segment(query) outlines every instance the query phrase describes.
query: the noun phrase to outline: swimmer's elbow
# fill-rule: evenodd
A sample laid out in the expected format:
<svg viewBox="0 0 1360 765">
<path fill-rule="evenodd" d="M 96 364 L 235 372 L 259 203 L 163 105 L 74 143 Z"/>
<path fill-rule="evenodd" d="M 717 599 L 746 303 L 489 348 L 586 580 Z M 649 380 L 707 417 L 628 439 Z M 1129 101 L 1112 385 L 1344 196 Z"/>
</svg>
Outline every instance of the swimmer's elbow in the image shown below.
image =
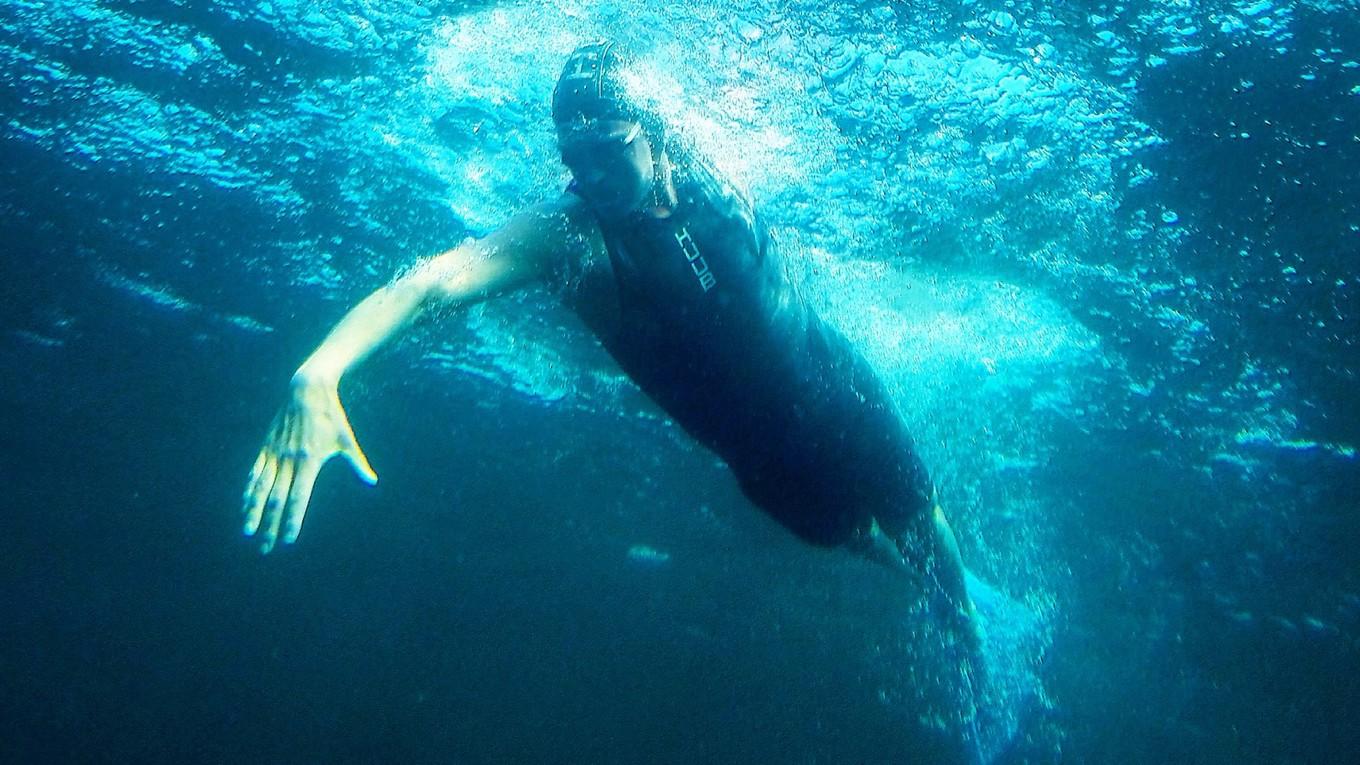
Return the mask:
<svg viewBox="0 0 1360 765">
<path fill-rule="evenodd" d="M 549 278 L 554 264 L 573 254 L 578 243 L 586 241 L 591 230 L 577 211 L 560 201 L 530 207 L 515 215 L 501 227 L 479 240 L 468 239 L 455 248 L 432 258 L 420 266 L 418 277 L 433 299 L 442 302 L 459 302 L 485 299 L 522 286 Z"/>
<path fill-rule="evenodd" d="M 421 278 L 428 303 L 455 304 L 478 301 L 492 297 L 534 280 L 539 272 L 533 259 L 521 257 L 520 253 L 500 250 L 486 246 L 484 242 L 470 242 L 432 259 L 422 266 L 426 271 Z"/>
</svg>

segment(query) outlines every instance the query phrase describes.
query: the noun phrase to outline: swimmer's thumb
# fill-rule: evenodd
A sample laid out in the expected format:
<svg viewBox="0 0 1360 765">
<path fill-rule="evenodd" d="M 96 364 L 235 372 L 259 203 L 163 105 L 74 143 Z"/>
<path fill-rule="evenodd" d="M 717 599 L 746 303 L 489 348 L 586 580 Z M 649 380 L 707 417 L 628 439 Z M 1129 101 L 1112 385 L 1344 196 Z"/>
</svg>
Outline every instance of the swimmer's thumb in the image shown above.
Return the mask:
<svg viewBox="0 0 1360 765">
<path fill-rule="evenodd" d="M 370 485 L 377 484 L 378 476 L 369 463 L 366 456 L 356 442 L 351 442 L 342 452 L 361 479 Z"/>
</svg>

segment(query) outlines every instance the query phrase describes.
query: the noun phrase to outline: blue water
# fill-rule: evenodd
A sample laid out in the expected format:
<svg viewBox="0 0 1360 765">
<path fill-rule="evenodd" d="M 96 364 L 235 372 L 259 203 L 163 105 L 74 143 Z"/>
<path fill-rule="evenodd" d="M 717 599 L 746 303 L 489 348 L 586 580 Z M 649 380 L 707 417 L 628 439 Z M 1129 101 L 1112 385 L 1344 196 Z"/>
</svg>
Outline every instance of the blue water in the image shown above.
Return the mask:
<svg viewBox="0 0 1360 765">
<path fill-rule="evenodd" d="M 644 399 L 550 295 L 534 291 L 424 321 L 346 380 L 341 394 L 381 483 L 369 490 L 337 466 L 323 473 L 300 543 L 262 559 L 239 533 L 238 494 L 291 372 L 349 306 L 422 258 L 492 229 L 518 208 L 556 195 L 564 183 L 547 109 L 562 60 L 579 43 L 607 35 L 639 54 L 653 105 L 758 202 L 801 290 L 882 371 L 910 423 L 973 572 L 987 585 L 992 662 L 1023 680 L 987 713 L 1004 733 L 995 762 L 1338 762 L 1360 745 L 1360 506 L 1360 360 L 1360 9 L 1354 0 L 1157 0 L 1127 3 L 713 3 L 235 2 L 2 0 L 0 19 L 0 474 L 8 488 L 0 537 L 0 760 L 19 762 L 941 762 L 955 710 L 921 699 L 931 669 L 887 573 L 838 553 L 808 549 L 748 505 L 725 470 Z"/>
</svg>

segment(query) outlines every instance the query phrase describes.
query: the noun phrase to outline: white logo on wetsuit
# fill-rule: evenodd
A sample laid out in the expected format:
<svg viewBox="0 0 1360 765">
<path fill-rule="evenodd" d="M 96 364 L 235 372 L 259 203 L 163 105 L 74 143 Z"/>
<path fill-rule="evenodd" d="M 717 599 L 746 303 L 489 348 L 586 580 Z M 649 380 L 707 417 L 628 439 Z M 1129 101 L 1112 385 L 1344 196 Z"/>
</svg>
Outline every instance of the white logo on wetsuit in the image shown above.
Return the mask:
<svg viewBox="0 0 1360 765">
<path fill-rule="evenodd" d="M 687 227 L 683 227 L 675 234 L 675 238 L 702 288 L 706 292 L 716 285 L 716 277 L 710 270 L 705 260 L 701 255 Z"/>
</svg>

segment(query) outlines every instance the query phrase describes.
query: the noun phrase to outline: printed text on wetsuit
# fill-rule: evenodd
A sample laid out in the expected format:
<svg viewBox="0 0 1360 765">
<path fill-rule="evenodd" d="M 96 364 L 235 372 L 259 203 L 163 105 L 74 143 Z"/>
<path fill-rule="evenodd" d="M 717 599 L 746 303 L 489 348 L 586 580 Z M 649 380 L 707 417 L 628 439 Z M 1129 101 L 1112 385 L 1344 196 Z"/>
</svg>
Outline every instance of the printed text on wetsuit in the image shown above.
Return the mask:
<svg viewBox="0 0 1360 765">
<path fill-rule="evenodd" d="M 702 288 L 706 292 L 716 285 L 716 278 L 709 268 L 705 260 L 701 255 L 687 227 L 682 227 L 675 235 L 676 240 L 686 257 Z"/>
</svg>

